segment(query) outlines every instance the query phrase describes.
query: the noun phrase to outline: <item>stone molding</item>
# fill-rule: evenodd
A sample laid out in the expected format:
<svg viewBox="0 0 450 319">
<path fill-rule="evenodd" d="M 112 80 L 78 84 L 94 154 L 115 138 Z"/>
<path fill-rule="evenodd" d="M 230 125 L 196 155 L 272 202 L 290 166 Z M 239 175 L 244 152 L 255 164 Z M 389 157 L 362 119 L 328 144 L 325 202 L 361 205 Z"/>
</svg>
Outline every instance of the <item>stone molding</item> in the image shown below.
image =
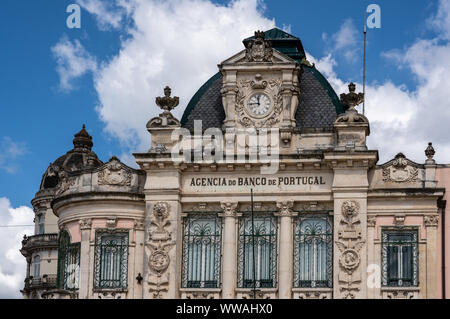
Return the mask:
<svg viewBox="0 0 450 319">
<path fill-rule="evenodd" d="M 223 209 L 223 213 L 221 215 L 224 217 L 237 217 L 238 213 L 237 211 L 238 203 L 236 202 L 225 202 L 221 203 L 221 208 Z"/>
<path fill-rule="evenodd" d="M 284 217 L 291 217 L 294 215 L 293 210 L 294 205 L 294 201 L 290 200 L 286 201 L 281 201 L 276 203 L 277 207 L 279 210 L 275 215 L 275 216 Z"/>
<path fill-rule="evenodd" d="M 435 214 L 437 215 L 428 215 L 424 216 L 424 223 L 426 227 L 438 227 L 439 221 L 439 215 Z"/>
</svg>

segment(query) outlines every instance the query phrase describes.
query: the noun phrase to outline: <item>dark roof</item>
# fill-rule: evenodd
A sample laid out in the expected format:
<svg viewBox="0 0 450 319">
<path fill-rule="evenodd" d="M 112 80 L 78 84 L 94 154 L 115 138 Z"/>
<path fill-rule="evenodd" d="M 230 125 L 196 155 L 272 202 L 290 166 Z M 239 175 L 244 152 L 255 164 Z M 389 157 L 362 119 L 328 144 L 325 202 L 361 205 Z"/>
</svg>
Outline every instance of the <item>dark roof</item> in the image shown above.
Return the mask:
<svg viewBox="0 0 450 319">
<path fill-rule="evenodd" d="M 56 187 L 59 182 L 58 172 L 63 170 L 69 172 L 75 172 L 89 169 L 93 169 L 103 165 L 103 163 L 92 150 L 93 145 L 92 138 L 88 133 L 84 125 L 81 131 L 74 135 L 74 141 L 73 139 L 74 148 L 54 161 L 45 172 L 43 176 L 40 189 L 46 189 Z"/>
<path fill-rule="evenodd" d="M 331 129 L 337 116 L 345 111 L 344 107 L 341 103 L 337 95 L 329 83 L 325 78 L 314 66 L 304 63 L 305 53 L 300 39 L 276 28 L 265 32 L 265 38 L 271 41 L 273 47 L 277 50 L 285 54 L 300 63 L 303 71 L 300 80 L 300 89 L 299 106 L 296 115 L 297 128 Z M 221 94 L 222 76 L 220 72 L 209 79 L 194 95 L 186 108 L 181 121 L 182 126 L 187 128 L 192 131 L 194 127 L 194 120 L 202 120 L 202 126 L 203 130 L 210 128 L 221 128 L 225 117 Z M 243 40 L 245 46 L 253 37 Z"/>
</svg>

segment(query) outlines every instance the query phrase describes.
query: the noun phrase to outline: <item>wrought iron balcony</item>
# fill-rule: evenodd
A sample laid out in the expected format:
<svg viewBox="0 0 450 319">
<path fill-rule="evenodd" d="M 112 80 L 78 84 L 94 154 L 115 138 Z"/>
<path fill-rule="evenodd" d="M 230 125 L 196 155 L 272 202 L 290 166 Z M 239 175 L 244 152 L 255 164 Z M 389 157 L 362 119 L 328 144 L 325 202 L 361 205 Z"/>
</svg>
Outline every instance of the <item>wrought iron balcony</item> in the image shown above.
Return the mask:
<svg viewBox="0 0 450 319">
<path fill-rule="evenodd" d="M 56 274 L 52 274 L 50 275 L 44 275 L 41 277 L 35 278 L 31 276 L 25 279 L 25 285 L 24 290 L 41 289 L 52 289 L 57 287 L 57 276 Z"/>
<path fill-rule="evenodd" d="M 57 249 L 58 245 L 58 233 L 51 233 L 49 234 L 43 234 L 31 236 L 24 236 L 24 239 L 22 241 L 22 246 L 21 253 L 26 257 L 33 250 L 37 248 L 47 248 L 51 249 L 52 248 Z"/>
</svg>

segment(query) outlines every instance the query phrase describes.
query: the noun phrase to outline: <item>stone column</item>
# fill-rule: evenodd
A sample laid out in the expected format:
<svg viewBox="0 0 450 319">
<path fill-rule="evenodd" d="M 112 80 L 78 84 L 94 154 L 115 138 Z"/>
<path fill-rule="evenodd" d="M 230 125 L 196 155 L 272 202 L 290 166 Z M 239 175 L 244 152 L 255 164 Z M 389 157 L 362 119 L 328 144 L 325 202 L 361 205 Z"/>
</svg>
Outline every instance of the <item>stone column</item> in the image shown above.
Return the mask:
<svg viewBox="0 0 450 319">
<path fill-rule="evenodd" d="M 429 215 L 424 217 L 424 221 L 426 229 L 427 237 L 426 260 L 426 292 L 427 290 L 426 299 L 436 299 L 438 296 L 438 288 L 439 280 L 438 275 L 436 270 L 437 260 L 437 229 L 439 221 L 439 215 Z"/>
<path fill-rule="evenodd" d="M 237 248 L 237 220 L 238 215 L 236 209 L 239 203 L 233 202 L 228 203 L 221 203 L 221 206 L 224 212 L 220 215 L 224 220 L 223 236 L 222 281 L 222 299 L 231 299 L 235 298 L 235 290 L 237 283 L 237 258 L 236 254 Z"/>
<path fill-rule="evenodd" d="M 293 206 L 293 201 L 284 201 L 282 202 L 277 202 L 277 206 L 280 211 L 276 214 L 280 219 L 280 227 L 279 266 L 278 278 L 279 286 L 279 299 L 292 299 L 293 277 L 293 231 L 292 218 L 293 214 L 292 210 Z"/>
<path fill-rule="evenodd" d="M 89 295 L 89 291 L 90 273 L 89 271 L 90 267 L 90 242 L 91 226 L 92 224 L 91 219 L 81 219 L 79 222 L 80 226 L 81 236 L 80 255 L 79 288 L 79 299 L 88 299 Z"/>
</svg>

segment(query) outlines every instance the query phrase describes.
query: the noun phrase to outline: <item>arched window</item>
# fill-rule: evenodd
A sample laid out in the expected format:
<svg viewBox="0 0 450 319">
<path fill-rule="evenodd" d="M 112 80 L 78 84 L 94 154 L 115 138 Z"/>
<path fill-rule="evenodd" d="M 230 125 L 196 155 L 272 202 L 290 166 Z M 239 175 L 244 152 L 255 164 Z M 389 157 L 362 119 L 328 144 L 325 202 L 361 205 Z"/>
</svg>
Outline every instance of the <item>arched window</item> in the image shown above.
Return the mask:
<svg viewBox="0 0 450 319">
<path fill-rule="evenodd" d="M 220 266 L 221 238 L 221 219 L 215 214 L 204 214 L 200 215 L 196 214 L 190 214 L 184 219 L 183 248 L 183 269 L 182 286 L 185 288 L 220 288 Z"/>
<path fill-rule="evenodd" d="M 68 232 L 64 230 L 62 230 L 59 236 L 58 251 L 58 271 L 57 280 L 59 288 L 67 290 L 74 290 L 79 288 L 79 278 L 80 256 L 80 243 L 71 244 L 70 236 Z"/>
<path fill-rule="evenodd" d="M 263 213 L 255 214 L 253 222 L 250 214 L 246 213 L 239 219 L 239 234 L 238 257 L 238 286 L 241 288 L 251 288 L 254 284 L 256 288 L 275 288 L 277 283 L 276 279 L 277 273 L 277 218 L 270 213 Z M 252 226 L 254 223 L 254 232 Z"/>
<path fill-rule="evenodd" d="M 38 255 L 36 255 L 33 260 L 33 277 L 34 279 L 38 279 L 40 276 L 40 256 Z"/>
<path fill-rule="evenodd" d="M 332 280 L 333 238 L 331 219 L 329 216 L 325 216 L 313 215 L 309 216 L 301 215 L 297 220 L 295 225 L 294 242 L 294 286 L 300 288 L 332 288 Z"/>
</svg>

